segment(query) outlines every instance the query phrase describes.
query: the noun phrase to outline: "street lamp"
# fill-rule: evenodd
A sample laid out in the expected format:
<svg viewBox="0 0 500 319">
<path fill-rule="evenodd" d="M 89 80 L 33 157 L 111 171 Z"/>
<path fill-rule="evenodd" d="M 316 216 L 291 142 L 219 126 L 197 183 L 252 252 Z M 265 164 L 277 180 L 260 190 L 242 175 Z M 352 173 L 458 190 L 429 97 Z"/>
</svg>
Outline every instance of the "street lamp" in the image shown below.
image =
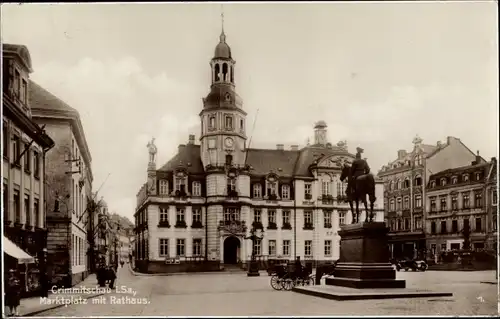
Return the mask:
<svg viewBox="0 0 500 319">
<path fill-rule="evenodd" d="M 255 228 L 255 225 L 253 225 L 251 230 L 250 231 L 250 236 L 244 238 L 246 239 L 250 239 L 252 242 L 252 251 L 251 260 L 248 269 L 247 276 L 251 277 L 256 276 L 260 276 L 259 269 L 259 264 L 256 259 L 255 243 L 259 240 L 263 240 L 263 232 L 262 228 Z"/>
</svg>

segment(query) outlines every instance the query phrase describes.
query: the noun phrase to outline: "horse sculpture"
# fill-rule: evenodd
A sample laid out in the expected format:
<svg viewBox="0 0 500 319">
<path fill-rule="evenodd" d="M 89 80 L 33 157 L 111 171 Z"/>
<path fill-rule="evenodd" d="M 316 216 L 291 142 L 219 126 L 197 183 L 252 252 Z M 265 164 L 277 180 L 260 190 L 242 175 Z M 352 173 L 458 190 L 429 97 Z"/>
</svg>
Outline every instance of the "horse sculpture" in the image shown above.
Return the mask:
<svg viewBox="0 0 500 319">
<path fill-rule="evenodd" d="M 351 175 L 351 166 L 344 164 L 340 178 L 342 182 L 347 178 L 348 180 L 348 185 L 346 193 L 348 202 L 350 206 L 353 218 L 352 223 L 360 223 L 359 218 L 360 214 L 359 209 L 359 201 L 361 200 L 364 204 L 366 212 L 365 222 L 373 222 L 374 215 L 373 212 L 374 203 L 376 199 L 375 194 L 375 181 L 373 176 L 371 173 L 359 176 L 355 181 Z M 367 194 L 370 202 L 370 209 L 368 215 L 368 206 L 366 198 Z M 354 211 L 353 202 L 356 202 L 356 211 Z"/>
</svg>

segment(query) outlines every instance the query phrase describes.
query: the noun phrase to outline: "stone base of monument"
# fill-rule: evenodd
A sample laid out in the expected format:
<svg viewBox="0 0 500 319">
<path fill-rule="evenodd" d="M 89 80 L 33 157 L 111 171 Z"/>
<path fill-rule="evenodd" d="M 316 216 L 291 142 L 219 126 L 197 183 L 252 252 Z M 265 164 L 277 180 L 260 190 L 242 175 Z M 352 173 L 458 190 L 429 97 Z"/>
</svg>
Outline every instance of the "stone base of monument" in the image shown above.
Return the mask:
<svg viewBox="0 0 500 319">
<path fill-rule="evenodd" d="M 292 291 L 332 299 L 342 300 L 365 299 L 396 298 L 424 297 L 435 296 L 451 296 L 451 293 L 435 292 L 425 290 L 405 289 L 406 285 L 405 281 L 396 279 L 396 273 L 389 261 L 388 229 L 383 222 L 372 222 L 347 225 L 343 226 L 339 232 L 341 237 L 340 250 L 340 257 L 333 275 L 325 279 L 326 286 L 295 287 Z"/>
</svg>

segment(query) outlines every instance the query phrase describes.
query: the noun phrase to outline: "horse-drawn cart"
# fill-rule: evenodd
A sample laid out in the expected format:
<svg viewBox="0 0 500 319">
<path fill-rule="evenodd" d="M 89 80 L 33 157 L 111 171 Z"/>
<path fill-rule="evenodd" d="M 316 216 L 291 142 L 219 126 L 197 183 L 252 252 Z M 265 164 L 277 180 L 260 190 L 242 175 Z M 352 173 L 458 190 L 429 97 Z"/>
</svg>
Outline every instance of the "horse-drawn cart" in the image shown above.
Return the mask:
<svg viewBox="0 0 500 319">
<path fill-rule="evenodd" d="M 315 285 L 314 277 L 310 268 L 302 267 L 298 270 L 294 264 L 289 264 L 284 266 L 275 267 L 275 271 L 271 277 L 270 283 L 274 290 L 290 290 L 294 287 L 298 285 Z"/>
</svg>

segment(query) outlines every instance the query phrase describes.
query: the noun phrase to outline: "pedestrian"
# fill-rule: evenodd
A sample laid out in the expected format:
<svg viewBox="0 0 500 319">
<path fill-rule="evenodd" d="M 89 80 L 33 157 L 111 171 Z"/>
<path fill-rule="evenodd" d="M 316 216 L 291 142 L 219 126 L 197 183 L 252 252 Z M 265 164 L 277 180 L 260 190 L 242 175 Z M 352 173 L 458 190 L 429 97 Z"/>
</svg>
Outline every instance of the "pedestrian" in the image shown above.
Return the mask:
<svg viewBox="0 0 500 319">
<path fill-rule="evenodd" d="M 42 270 L 40 274 L 40 296 L 43 297 L 48 297 L 49 284 L 48 281 L 48 275 L 46 271 L 47 270 Z"/>
<path fill-rule="evenodd" d="M 20 304 L 21 284 L 18 278 L 16 269 L 9 269 L 9 276 L 6 287 L 5 294 L 6 304 L 9 308 L 9 312 L 10 312 L 9 316 L 19 316 L 18 308 Z"/>
<path fill-rule="evenodd" d="M 120 263 L 120 264 L 123 269 L 124 264 L 124 260 L 121 260 Z"/>
<path fill-rule="evenodd" d="M 115 272 L 114 267 L 110 266 L 108 269 L 107 274 L 108 274 L 107 278 L 109 281 L 109 288 L 112 289 L 114 288 L 114 284 L 117 277 Z"/>
</svg>

